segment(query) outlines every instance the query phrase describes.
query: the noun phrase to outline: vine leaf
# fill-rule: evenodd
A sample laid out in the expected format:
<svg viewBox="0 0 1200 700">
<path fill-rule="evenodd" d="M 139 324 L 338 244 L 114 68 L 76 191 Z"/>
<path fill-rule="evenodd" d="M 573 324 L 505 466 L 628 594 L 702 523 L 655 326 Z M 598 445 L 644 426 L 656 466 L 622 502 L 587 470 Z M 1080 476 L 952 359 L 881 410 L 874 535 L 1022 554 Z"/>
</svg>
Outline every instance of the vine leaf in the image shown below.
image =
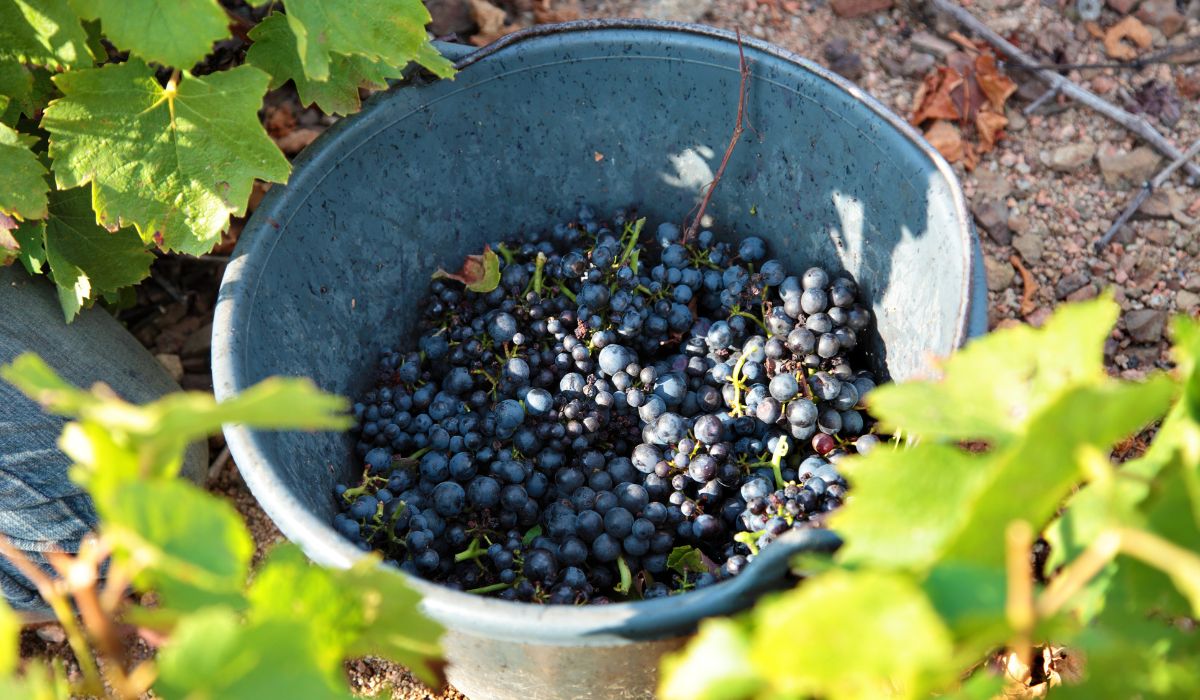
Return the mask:
<svg viewBox="0 0 1200 700">
<path fill-rule="evenodd" d="M 36 138 L 22 134 L 7 126 L 0 123 L 0 214 L 5 214 L 17 219 L 37 219 L 47 216 L 47 194 L 49 186 L 45 178 L 47 171 L 30 148 L 36 143 Z"/>
<path fill-rule="evenodd" d="M 329 81 L 335 54 L 355 55 L 396 67 L 402 67 L 415 58 L 427 42 L 424 26 L 431 21 L 431 16 L 420 0 L 285 0 L 286 19 L 294 34 L 298 54 L 305 74 L 312 80 Z"/>
<path fill-rule="evenodd" d="M 401 70 L 360 56 L 334 55 L 330 59 L 328 80 L 313 80 L 305 74 L 297 48 L 296 38 L 284 14 L 272 13 L 248 33 L 253 42 L 246 55 L 246 62 L 271 74 L 270 89 L 278 88 L 289 80 L 294 82 L 302 104 L 306 105 L 315 104 L 326 113 L 343 115 L 355 112 L 360 108 L 359 87 L 380 89 L 387 87 L 387 79 L 399 77 Z"/>
<path fill-rule="evenodd" d="M 110 232 L 96 224 L 91 207 L 90 188 L 85 187 L 68 190 L 55 190 L 49 194 L 48 219 L 24 224 L 14 232 L 21 247 L 21 260 L 32 274 L 40 273 L 43 262 L 49 262 L 66 320 L 70 322 L 80 310 L 101 296 L 138 283 L 148 274 L 153 257 L 134 230 L 128 228 Z"/>
<path fill-rule="evenodd" d="M 82 18 L 101 21 L 105 35 L 115 44 L 147 60 L 181 68 L 190 68 L 209 53 L 213 43 L 229 36 L 229 18 L 216 0 L 70 0 L 71 5 Z"/>
<path fill-rule="evenodd" d="M 53 79 L 64 96 L 51 102 L 41 123 L 50 133 L 50 153 L 58 186 L 63 189 L 93 183 L 92 204 L 99 222 L 110 229 L 132 222 L 145 242 L 154 241 L 164 248 L 194 255 L 209 251 L 232 215 L 244 214 L 255 177 L 279 183 L 286 179 L 290 165 L 262 128 L 256 113 L 270 77 L 255 67 L 243 66 L 201 77 L 185 76 L 182 82 L 159 86 L 153 69 L 135 58 L 125 63 L 61 74 Z"/>
<path fill-rule="evenodd" d="M 433 274 L 432 279 L 449 278 L 463 283 L 469 290 L 482 293 L 489 292 L 497 288 L 500 280 L 499 259 L 496 253 L 491 250 L 489 246 L 485 246 L 483 253 L 479 255 L 468 255 L 461 268 L 457 273 L 449 273 L 440 268 Z"/>
<path fill-rule="evenodd" d="M 88 37 L 77 16 L 66 0 L 0 0 L 0 62 L 13 61 L 56 69 L 89 66 L 93 65 L 93 56 L 89 48 Z"/>
</svg>

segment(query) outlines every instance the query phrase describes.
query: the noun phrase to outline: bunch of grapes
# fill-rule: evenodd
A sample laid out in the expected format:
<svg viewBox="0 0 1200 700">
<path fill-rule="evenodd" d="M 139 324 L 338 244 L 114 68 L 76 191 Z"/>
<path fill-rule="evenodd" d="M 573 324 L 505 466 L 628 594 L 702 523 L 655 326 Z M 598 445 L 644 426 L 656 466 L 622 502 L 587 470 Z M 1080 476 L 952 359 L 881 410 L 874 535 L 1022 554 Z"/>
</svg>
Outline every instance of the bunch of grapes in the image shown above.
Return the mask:
<svg viewBox="0 0 1200 700">
<path fill-rule="evenodd" d="M 337 486 L 336 530 L 365 550 L 377 550 L 400 568 L 455 588 L 514 600 L 569 604 L 656 597 L 711 584 L 741 571 L 762 548 L 794 528 L 822 527 L 825 514 L 842 504 L 848 486 L 835 466 L 847 453 L 867 451 L 878 443 L 860 406 L 876 380 L 850 363 L 871 317 L 853 280 L 815 267 L 793 277 L 756 236 L 730 246 L 707 231 L 684 243 L 677 226 L 662 223 L 651 240 L 640 221 L 620 211 L 607 223 L 585 206 L 576 219 L 550 231 L 492 245 L 501 254 L 499 284 L 489 292 L 472 292 L 453 280 L 435 279 L 422 303 L 416 348 L 384 351 L 377 364 L 375 387 L 354 404 L 356 453 L 363 466 L 361 483 Z"/>
</svg>

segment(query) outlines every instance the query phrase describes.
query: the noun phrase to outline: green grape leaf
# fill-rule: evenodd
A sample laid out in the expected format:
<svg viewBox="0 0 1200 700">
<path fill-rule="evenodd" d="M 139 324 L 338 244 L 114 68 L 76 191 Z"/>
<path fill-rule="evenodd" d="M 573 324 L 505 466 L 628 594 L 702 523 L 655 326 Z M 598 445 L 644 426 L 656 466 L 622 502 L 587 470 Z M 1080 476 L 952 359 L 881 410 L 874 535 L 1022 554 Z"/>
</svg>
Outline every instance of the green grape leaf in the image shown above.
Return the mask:
<svg viewBox="0 0 1200 700">
<path fill-rule="evenodd" d="M 363 611 L 353 591 L 347 589 L 332 571 L 311 564 L 296 545 L 282 543 L 272 550 L 258 569 L 247 594 L 250 607 L 247 615 L 251 621 L 288 620 L 305 620 L 311 623 L 307 631 L 312 634 L 312 644 L 323 665 L 336 666 L 344 657 L 346 651 L 357 639 L 365 623 Z"/>
<path fill-rule="evenodd" d="M 18 257 L 30 275 L 41 274 L 46 261 L 44 246 L 44 222 L 38 221 L 26 221 L 9 232 L 19 247 Z"/>
<path fill-rule="evenodd" d="M 1017 439 L 1027 425 L 1065 389 L 1075 384 L 1092 383 L 1104 378 L 1103 347 L 1120 309 L 1108 296 L 1096 300 L 1064 306 L 1040 329 L 1022 326 L 999 330 L 975 341 L 943 362 L 941 381 L 921 381 L 884 385 L 873 391 L 867 400 L 872 413 L 885 425 L 885 430 L 944 440 L 986 440 L 997 445 Z"/>
<path fill-rule="evenodd" d="M 0 114 L 6 113 L 9 104 L 28 96 L 32 89 L 32 76 L 28 69 L 20 63 L 11 61 L 0 61 Z"/>
<path fill-rule="evenodd" d="M 27 68 L 18 64 L 0 64 L 1 65 L 16 66 L 25 76 L 14 73 L 8 77 L 14 82 L 13 92 L 7 93 L 9 99 L 6 107 L 0 106 L 0 123 L 15 127 L 23 116 L 31 120 L 37 120 L 51 99 L 58 94 L 52 79 L 52 74 L 49 70 L 39 67 Z M 4 93 L 4 88 L 0 84 L 0 93 Z M 4 104 L 4 99 L 0 97 L 0 105 Z"/>
<path fill-rule="evenodd" d="M 102 532 L 114 545 L 114 556 L 132 563 L 140 570 L 134 581 L 141 590 L 153 589 L 159 592 L 165 605 L 178 609 L 193 610 L 215 604 L 237 605 L 240 601 L 254 545 L 246 526 L 232 505 L 184 481 L 171 479 L 127 480 L 111 478 L 109 472 L 98 472 L 88 485 L 102 523 Z"/>
<path fill-rule="evenodd" d="M 698 633 L 684 650 L 663 658 L 658 696 L 662 700 L 737 700 L 754 697 L 765 682 L 756 673 L 750 657 L 751 651 L 747 630 L 739 622 L 725 618 L 712 618 L 701 623 Z"/>
<path fill-rule="evenodd" d="M 957 677 L 956 668 L 947 677 L 946 662 L 953 652 L 950 632 L 916 583 L 904 575 L 875 571 L 851 572 L 835 571 L 809 580 L 792 591 L 761 601 L 751 613 L 754 627 L 749 655 L 760 676 L 768 680 L 771 690 L 765 697 L 798 697 L 819 696 L 835 700 L 846 698 L 919 697 Z M 821 629 L 821 634 L 794 634 L 796 629 Z"/>
<path fill-rule="evenodd" d="M 400 77 L 402 67 L 390 68 L 384 64 L 361 57 L 335 54 L 330 58 L 329 75 L 326 80 L 312 80 L 305 75 L 297 50 L 295 37 L 285 16 L 274 12 L 251 30 L 249 36 L 254 42 L 247 51 L 246 59 L 248 63 L 269 73 L 272 77 L 270 88 L 275 89 L 290 80 L 294 82 L 302 104 L 307 105 L 315 104 L 323 111 L 330 114 L 350 114 L 360 110 L 359 88 L 386 88 L 388 79 Z"/>
<path fill-rule="evenodd" d="M 359 637 L 349 649 L 350 656 L 375 655 L 400 663 L 412 671 L 420 680 L 433 687 L 440 687 L 445 681 L 439 641 L 443 632 L 441 626 L 423 615 L 419 610 L 420 594 L 410 586 L 398 571 L 380 566 L 378 558 L 364 557 L 348 570 L 331 570 L 334 579 L 343 590 L 357 598 L 357 605 L 362 612 L 363 626 Z"/>
<path fill-rule="evenodd" d="M 197 700 L 201 698 L 219 698 L 223 700 L 261 700 L 265 698 L 287 698 L 291 700 L 348 700 L 351 696 L 341 675 L 341 662 L 330 667 L 322 662 L 311 642 L 313 635 L 309 621 L 302 619 L 282 620 L 278 619 L 242 624 L 234 613 L 226 609 L 214 608 L 183 618 L 158 656 L 159 677 L 154 687 L 155 695 L 166 700 Z"/>
<path fill-rule="evenodd" d="M 16 667 L 19 659 L 19 639 L 22 623 L 18 616 L 6 602 L 0 600 L 0 677 L 5 677 L 12 673 Z"/>
<path fill-rule="evenodd" d="M 58 661 L 47 663 L 43 660 L 35 657 L 25 661 L 20 675 L 8 675 L 0 676 L 0 697 L 24 700 L 64 700 L 77 697 L 67 679 L 63 664 Z"/>
<path fill-rule="evenodd" d="M 0 266 L 7 266 L 15 259 L 20 258 L 21 250 L 20 244 L 13 234 L 13 229 L 10 229 L 5 226 L 6 222 L 0 218 Z"/>
<path fill-rule="evenodd" d="M 289 163 L 261 127 L 257 114 L 269 76 L 248 65 L 201 77 L 186 76 L 177 85 L 159 86 L 150 67 L 136 59 L 125 63 L 61 74 L 53 78 L 64 96 L 50 103 L 41 123 L 50 134 L 50 153 L 58 186 L 63 189 L 93 183 L 92 203 L 99 222 L 107 227 L 133 223 L 145 242 L 156 241 L 162 248 L 193 254 L 209 251 L 231 216 L 244 214 L 255 177 L 280 183 L 288 177 Z"/>
<path fill-rule="evenodd" d="M 988 474 L 994 466 L 994 459 L 987 455 L 974 455 L 959 449 L 935 444 L 923 443 L 907 449 L 875 449 L 869 455 L 849 458 L 842 463 L 855 495 L 832 516 L 830 525 L 846 542 L 836 555 L 837 559 L 848 564 L 875 564 L 885 566 L 922 568 L 931 564 L 969 515 L 962 504 L 969 503 L 986 486 Z"/>
<path fill-rule="evenodd" d="M 49 262 L 56 283 L 66 319 L 69 323 L 81 307 L 89 304 L 100 296 L 137 283 L 148 276 L 153 257 L 134 230 L 124 228 L 111 233 L 97 225 L 91 207 L 90 187 L 55 191 L 50 192 L 49 219 L 36 225 L 42 234 L 41 251 Z"/>
<path fill-rule="evenodd" d="M 675 547 L 669 554 L 667 560 L 667 567 L 683 575 L 690 572 L 699 573 L 707 572 L 709 568 L 705 564 L 703 553 L 691 545 Z"/>
<path fill-rule="evenodd" d="M 183 69 L 189 69 L 209 53 L 213 43 L 229 36 L 229 18 L 216 0 L 70 0 L 72 6 L 81 17 L 100 21 L 106 36 L 116 45 L 146 60 Z"/>
<path fill-rule="evenodd" d="M 371 61 L 402 68 L 417 55 L 428 41 L 424 26 L 432 20 L 430 15 L 420 0 L 285 0 L 286 18 L 295 38 L 298 55 L 308 78 L 320 81 L 330 79 L 333 54 L 361 56 Z"/>
<path fill-rule="evenodd" d="M 1050 521 L 1076 484 L 1083 478 L 1079 462 L 1079 448 L 1086 446 L 1106 450 L 1119 440 L 1135 432 L 1162 415 L 1175 393 L 1176 386 L 1166 376 L 1156 376 L 1142 384 L 1107 381 L 1095 386 L 1080 386 L 1065 392 L 1031 419 L 1024 439 L 1002 455 L 997 455 L 996 467 L 989 473 L 987 484 L 973 501 L 959 504 L 969 514 L 946 549 L 946 558 L 1003 567 L 1005 556 L 1005 531 L 1012 520 L 1024 520 L 1039 528 Z"/>
<path fill-rule="evenodd" d="M 88 38 L 78 18 L 66 0 L 0 0 L 0 62 L 13 61 L 52 68 L 75 68 L 92 65 L 93 59 L 89 49 Z"/>
<path fill-rule="evenodd" d="M 441 54 L 431 42 L 427 41 L 420 47 L 414 60 L 439 78 L 453 79 L 457 71 L 453 62 Z"/>
<path fill-rule="evenodd" d="M 46 180 L 46 170 L 30 148 L 37 142 L 34 137 L 21 134 L 4 124 L 0 124 L 0 214 L 6 214 L 18 219 L 38 219 L 47 216 L 47 195 L 50 186 Z"/>
</svg>

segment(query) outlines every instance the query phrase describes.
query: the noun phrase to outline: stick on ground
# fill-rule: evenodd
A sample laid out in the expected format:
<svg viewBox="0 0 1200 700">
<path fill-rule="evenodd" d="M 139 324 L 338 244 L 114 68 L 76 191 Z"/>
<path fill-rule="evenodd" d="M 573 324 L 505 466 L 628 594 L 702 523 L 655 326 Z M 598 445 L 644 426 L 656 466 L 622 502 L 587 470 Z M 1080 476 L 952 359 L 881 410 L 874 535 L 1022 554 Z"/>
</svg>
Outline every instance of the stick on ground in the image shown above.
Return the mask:
<svg viewBox="0 0 1200 700">
<path fill-rule="evenodd" d="M 968 11 L 952 0 L 930 0 L 933 6 L 949 15 L 1002 52 L 1014 63 L 1024 68 L 1051 87 L 1057 87 L 1062 94 L 1093 109 L 1137 135 L 1165 156 L 1174 160 L 1184 155 L 1146 120 L 1127 111 L 1109 102 L 1065 77 L 1050 70 L 1031 69 L 1036 63 L 1031 56 L 1009 42 Z M 1200 165 L 1188 163 L 1184 166 L 1192 178 L 1200 178 Z"/>
<path fill-rule="evenodd" d="M 1138 193 L 1104 235 L 1096 242 L 1095 247 L 1097 252 L 1101 251 L 1111 240 L 1122 226 L 1132 217 L 1154 190 L 1162 186 L 1174 172 L 1200 153 L 1200 139 L 1169 164 L 1151 180 L 1143 184 Z"/>
</svg>

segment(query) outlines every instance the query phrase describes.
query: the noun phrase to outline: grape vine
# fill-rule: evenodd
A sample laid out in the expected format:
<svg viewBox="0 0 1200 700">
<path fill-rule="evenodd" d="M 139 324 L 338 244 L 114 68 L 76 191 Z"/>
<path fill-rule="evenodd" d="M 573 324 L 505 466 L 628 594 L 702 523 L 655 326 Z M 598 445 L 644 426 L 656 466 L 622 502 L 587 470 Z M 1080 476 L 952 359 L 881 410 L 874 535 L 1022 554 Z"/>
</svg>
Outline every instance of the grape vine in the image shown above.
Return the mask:
<svg viewBox="0 0 1200 700">
<path fill-rule="evenodd" d="M 431 44 L 424 28 L 431 18 L 420 0 L 285 0 L 249 33 L 244 65 L 202 75 L 203 62 L 216 43 L 230 40 L 233 17 L 215 0 L 0 0 L 0 265 L 19 261 L 32 275 L 45 274 L 55 281 L 66 320 L 100 299 L 117 300 L 121 291 L 147 277 L 154 249 L 190 254 L 210 252 L 233 217 L 245 214 L 254 181 L 285 182 L 290 164 L 264 131 L 257 115 L 265 92 L 292 80 L 302 101 L 334 114 L 347 114 L 359 110 L 359 88 L 383 88 L 414 61 L 440 77 L 453 77 L 454 68 Z"/>
</svg>

